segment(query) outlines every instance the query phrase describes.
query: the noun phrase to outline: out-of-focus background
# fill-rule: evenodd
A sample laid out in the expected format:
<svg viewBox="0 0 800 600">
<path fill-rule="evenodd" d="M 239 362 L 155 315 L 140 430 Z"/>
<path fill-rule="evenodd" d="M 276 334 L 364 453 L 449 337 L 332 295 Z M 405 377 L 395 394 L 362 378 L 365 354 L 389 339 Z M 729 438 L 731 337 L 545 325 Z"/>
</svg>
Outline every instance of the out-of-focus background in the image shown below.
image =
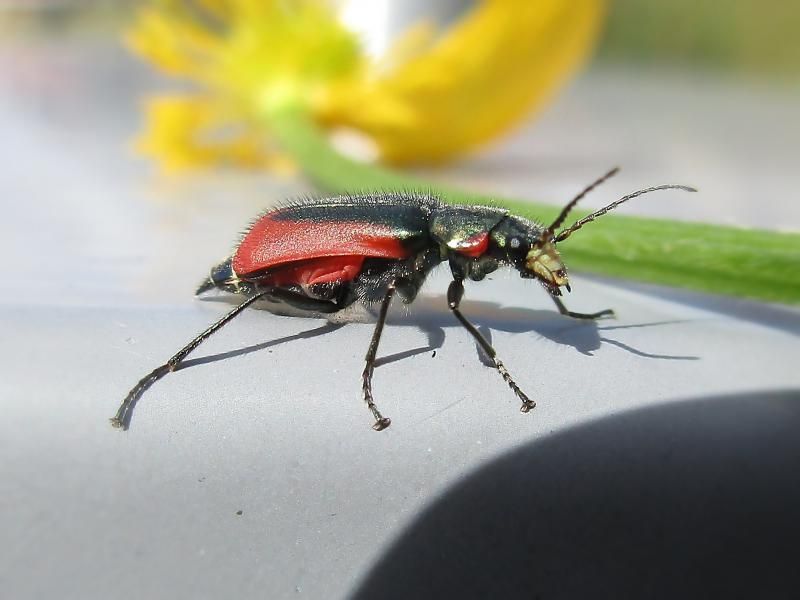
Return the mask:
<svg viewBox="0 0 800 600">
<path fill-rule="evenodd" d="M 355 590 L 386 549 L 436 498 L 477 468 L 521 445 L 535 444 L 571 427 L 633 411 L 719 395 L 708 418 L 654 419 L 653 464 L 638 462 L 641 447 L 623 437 L 650 437 L 628 423 L 605 440 L 631 494 L 605 489 L 606 498 L 634 498 L 637 510 L 612 508 L 610 534 L 627 515 L 648 514 L 647 523 L 630 522 L 627 531 L 652 531 L 663 510 L 640 511 L 640 499 L 673 499 L 683 479 L 667 480 L 668 494 L 657 491 L 665 460 L 669 472 L 702 478 L 726 507 L 739 509 L 750 490 L 764 495 L 771 516 L 784 525 L 780 504 L 792 495 L 773 494 L 774 472 L 789 487 L 797 463 L 774 433 L 791 435 L 798 379 L 798 309 L 574 276 L 571 310 L 617 309 L 617 320 L 581 323 L 558 314 L 538 285 L 501 274 L 468 288 L 465 306 L 538 407 L 527 416 L 493 369 L 482 367 L 473 341 L 446 309 L 447 270 L 435 274 L 407 315 L 399 306 L 384 332 L 374 390 L 393 427 L 377 435 L 359 398 L 359 377 L 373 325 L 356 323 L 336 330 L 317 321 L 247 311 L 143 397 L 126 434 L 107 424 L 129 387 L 224 312 L 226 304 L 193 301 L 194 286 L 227 251 L 244 224 L 271 202 L 311 191 L 302 178 L 226 168 L 167 177 L 131 148 L 142 123 L 143 96 L 178 86 L 127 52 L 120 41 L 138 2 L 0 0 L 0 385 L 0 596 L 11 598 L 340 598 Z M 701 194 L 649 195 L 624 206 L 627 213 L 773 230 L 800 231 L 800 35 L 800 3 L 762 0 L 613 0 L 596 56 L 544 111 L 507 136 L 451 165 L 415 169 L 430 178 L 477 190 L 560 205 L 614 164 L 623 172 L 585 200 L 588 206 L 602 205 L 634 189 L 662 183 L 693 183 Z M 342 2 L 343 17 L 377 54 L 395 33 L 422 16 L 447 24 L 471 3 L 365 0 Z M 526 466 L 541 454 L 532 446 L 521 457 L 509 495 L 526 522 L 548 525 L 552 507 L 575 505 L 541 493 Z M 579 431 L 554 453 L 571 459 L 548 466 L 564 480 L 580 484 L 603 456 Z M 574 576 L 580 564 L 559 529 L 555 555 L 536 538 L 517 557 L 536 547 Z M 682 498 L 666 509 L 700 511 L 693 523 L 708 523 L 717 500 Z M 676 458 L 707 449 L 726 469 L 696 469 L 703 457 Z M 689 533 L 679 551 L 664 549 L 674 561 L 699 553 Z M 576 507 L 589 522 L 606 506 L 601 500 Z M 716 542 L 752 529 L 725 521 Z M 744 391 L 752 412 L 737 412 L 729 397 Z M 636 496 L 643 464 L 656 484 Z M 727 439 L 745 440 L 734 455 L 716 451 Z M 718 486 L 714 476 L 730 467 L 734 487 Z M 542 502 L 520 507 L 518 491 L 527 489 Z M 672 433 L 689 429 L 699 441 L 686 446 Z M 604 554 L 618 567 L 625 550 L 616 545 Z M 746 429 L 764 420 L 781 424 L 777 429 Z M 763 390 L 790 390 L 765 403 Z M 634 542 L 628 550 L 642 558 L 652 556 Z M 660 561 L 651 561 L 643 577 L 657 572 Z M 707 563 L 700 559 L 688 571 L 697 575 Z M 737 555 L 729 564 L 759 564 Z M 469 549 L 481 556 L 479 535 Z M 537 574 L 534 560 L 523 571 Z"/>
<path fill-rule="evenodd" d="M 444 169 L 421 169 L 426 176 L 487 192 L 559 203 L 611 166 L 621 164 L 624 173 L 586 201 L 591 207 L 637 187 L 668 182 L 687 182 L 702 188 L 703 195 L 679 199 L 648 198 L 625 207 L 628 213 L 791 231 L 800 229 L 796 160 L 800 143 L 800 38 L 793 34 L 800 19 L 798 3 L 733 0 L 722 5 L 714 2 L 614 0 L 595 59 L 546 111 L 520 129 Z M 221 173 L 169 179 L 158 177 L 153 164 L 133 153 L 130 142 L 142 125 L 141 104 L 143 95 L 175 86 L 122 48 L 120 32 L 129 24 L 137 2 L 2 0 L 0 4 L 0 124 L 3 134 L 0 193 L 6 214 L 1 246 L 5 256 L 16 256 L 14 271 L 32 273 L 46 270 L 73 273 L 82 279 L 81 286 L 64 282 L 63 297 L 80 303 L 125 287 L 131 300 L 180 297 L 199 275 L 194 265 L 179 274 L 168 258 L 171 246 L 182 247 L 187 230 L 205 239 L 196 266 L 215 261 L 230 235 L 271 200 L 304 191 L 302 182 L 251 173 Z M 445 24 L 470 5 L 466 2 L 385 2 L 343 1 L 342 17 L 361 33 L 367 46 L 379 54 L 393 35 L 423 16 Z M 105 267 L 88 265 L 100 253 L 106 255 Z M 148 221 L 146 240 L 132 224 Z M 33 293 L 47 290 L 34 280 L 27 284 Z M 33 244 L 47 252 L 19 252 Z"/>
</svg>

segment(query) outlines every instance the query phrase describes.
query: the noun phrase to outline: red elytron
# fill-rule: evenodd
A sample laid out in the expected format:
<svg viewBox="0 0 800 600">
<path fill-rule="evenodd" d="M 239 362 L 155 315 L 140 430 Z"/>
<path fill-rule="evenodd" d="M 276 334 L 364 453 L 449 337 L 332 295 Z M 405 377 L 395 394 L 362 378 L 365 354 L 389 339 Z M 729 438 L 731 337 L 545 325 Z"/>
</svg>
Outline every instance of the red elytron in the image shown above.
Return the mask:
<svg viewBox="0 0 800 600">
<path fill-rule="evenodd" d="M 231 265 L 233 270 L 239 277 L 244 279 L 269 270 L 288 268 L 299 274 L 303 271 L 296 264 L 305 261 L 311 269 L 325 265 L 335 265 L 338 261 L 330 259 L 342 259 L 342 265 L 360 265 L 366 257 L 396 260 L 408 258 L 411 252 L 397 238 L 391 227 L 353 221 L 308 222 L 278 219 L 276 213 L 272 212 L 260 217 L 245 235 L 232 258 Z M 353 279 L 359 272 L 351 273 L 348 269 L 346 279 Z"/>
</svg>

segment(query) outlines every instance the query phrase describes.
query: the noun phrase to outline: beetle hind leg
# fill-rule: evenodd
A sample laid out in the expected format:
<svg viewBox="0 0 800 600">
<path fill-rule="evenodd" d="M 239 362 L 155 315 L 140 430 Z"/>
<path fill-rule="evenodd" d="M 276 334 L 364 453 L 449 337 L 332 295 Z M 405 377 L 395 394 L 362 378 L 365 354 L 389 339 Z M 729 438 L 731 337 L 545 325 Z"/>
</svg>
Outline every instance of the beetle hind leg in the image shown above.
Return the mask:
<svg viewBox="0 0 800 600">
<path fill-rule="evenodd" d="M 319 313 L 330 313 L 339 311 L 342 307 L 333 302 L 311 298 L 290 290 L 274 288 L 261 291 L 249 297 L 212 325 L 193 339 L 164 364 L 156 368 L 140 380 L 127 395 L 121 404 L 115 416 L 110 419 L 112 426 L 124 430 L 128 429 L 135 405 L 145 392 L 156 382 L 169 373 L 178 369 L 186 357 L 192 352 L 206 339 L 220 329 L 253 303 L 261 299 L 272 298 L 303 310 Z"/>
<path fill-rule="evenodd" d="M 607 316 L 614 317 L 615 313 L 611 308 L 593 313 L 582 313 L 570 311 L 558 297 L 552 295 L 550 296 L 556 305 L 560 313 L 560 314 L 578 319 L 591 320 L 599 319 Z"/>
<path fill-rule="evenodd" d="M 535 402 L 526 395 L 516 383 L 506 367 L 498 357 L 496 351 L 481 333 L 464 317 L 459 308 L 460 302 L 463 297 L 464 289 L 462 281 L 455 279 L 448 288 L 448 304 L 450 309 L 459 321 L 473 337 L 487 355 L 493 362 L 495 367 L 506 383 L 520 400 L 522 404 L 520 408 L 521 412 L 526 413 L 536 406 Z"/>
<path fill-rule="evenodd" d="M 126 431 L 130 423 L 132 412 L 137 402 L 145 392 L 157 381 L 178 368 L 183 360 L 205 340 L 242 312 L 246 308 L 270 292 L 262 292 L 248 298 L 193 339 L 165 363 L 152 371 L 137 383 L 124 399 L 114 417 L 110 419 L 112 426 Z"/>
</svg>

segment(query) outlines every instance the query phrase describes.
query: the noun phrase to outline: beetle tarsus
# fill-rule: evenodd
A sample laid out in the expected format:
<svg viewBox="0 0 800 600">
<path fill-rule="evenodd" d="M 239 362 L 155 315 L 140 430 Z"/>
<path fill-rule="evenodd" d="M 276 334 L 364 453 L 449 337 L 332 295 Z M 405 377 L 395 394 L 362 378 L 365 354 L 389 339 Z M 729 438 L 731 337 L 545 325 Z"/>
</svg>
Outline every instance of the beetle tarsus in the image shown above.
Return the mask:
<svg viewBox="0 0 800 600">
<path fill-rule="evenodd" d="M 588 320 L 595 320 L 600 319 L 606 317 L 613 318 L 616 316 L 614 311 L 611 309 L 607 309 L 593 313 L 582 313 L 570 311 L 563 313 L 567 316 L 577 319 Z"/>
<path fill-rule="evenodd" d="M 377 419 L 372 428 L 376 431 L 381 431 L 389 427 L 391 423 L 391 419 L 384 417 L 380 417 L 382 418 Z"/>
<path fill-rule="evenodd" d="M 569 317 L 582 320 L 597 320 L 605 317 L 614 318 L 616 313 L 611 309 L 607 309 L 593 313 L 582 313 L 570 311 L 563 312 L 562 314 Z"/>
<path fill-rule="evenodd" d="M 588 317 L 592 319 L 597 319 L 605 317 L 614 318 L 616 317 L 615 311 L 612 309 L 607 309 L 589 314 Z"/>
<path fill-rule="evenodd" d="M 521 412 L 526 413 L 536 406 L 535 401 L 531 400 L 519 387 L 513 379 L 504 364 L 500 360 L 495 357 L 494 360 L 496 368 L 510 388 L 521 401 L 522 403 L 520 410 Z"/>
<path fill-rule="evenodd" d="M 115 416 L 110 420 L 113 427 L 126 431 L 128 429 L 133 409 L 138 401 L 147 389 L 148 389 L 157 381 L 172 370 L 168 363 L 158 367 L 149 373 L 138 382 L 131 390 L 121 404 Z"/>
<path fill-rule="evenodd" d="M 371 387 L 371 380 L 374 369 L 374 360 L 372 365 L 367 367 L 362 375 L 363 381 L 363 391 L 364 401 L 372 414 L 375 421 L 372 428 L 377 431 L 381 431 L 389 427 L 391 420 L 381 414 L 374 402 Z"/>
<path fill-rule="evenodd" d="M 558 297 L 554 295 L 551 295 L 552 300 L 556 305 L 560 313 L 560 314 L 577 319 L 588 320 L 594 320 L 606 317 L 615 317 L 615 312 L 611 309 L 607 309 L 592 313 L 583 313 L 570 311 Z"/>
</svg>

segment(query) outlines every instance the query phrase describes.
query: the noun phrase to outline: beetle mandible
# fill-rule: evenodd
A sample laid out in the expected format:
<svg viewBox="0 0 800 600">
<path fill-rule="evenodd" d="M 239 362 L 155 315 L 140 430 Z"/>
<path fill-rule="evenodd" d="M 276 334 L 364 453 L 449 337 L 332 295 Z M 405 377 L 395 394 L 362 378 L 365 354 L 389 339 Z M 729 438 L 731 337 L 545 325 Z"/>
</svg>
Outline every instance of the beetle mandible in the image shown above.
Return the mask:
<svg viewBox="0 0 800 600">
<path fill-rule="evenodd" d="M 381 305 L 362 375 L 362 396 L 375 421 L 372 428 L 381 431 L 390 425 L 390 419 L 382 415 L 373 400 L 372 381 L 377 351 L 390 303 L 396 294 L 406 303 L 412 303 L 432 268 L 447 260 L 453 277 L 447 292 L 448 308 L 482 348 L 521 403 L 521 412 L 527 412 L 536 405 L 518 386 L 490 343 L 460 311 L 465 279 L 479 281 L 503 265 L 517 269 L 521 277 L 540 280 L 561 314 L 580 319 L 594 319 L 614 313 L 610 309 L 588 314 L 569 311 L 561 300 L 561 287 L 570 291 L 569 279 L 556 245 L 585 225 L 632 198 L 657 190 L 675 189 L 697 191 L 684 185 L 660 185 L 631 193 L 557 232 L 573 207 L 592 189 L 619 171 L 615 167 L 572 199 L 548 228 L 498 207 L 450 205 L 434 195 L 404 192 L 354 195 L 296 201 L 267 211 L 251 224 L 229 259 L 212 268 L 209 277 L 198 287 L 197 295 L 215 289 L 244 296 L 244 301 L 192 340 L 174 356 L 140 380 L 123 401 L 111 422 L 114 427 L 127 429 L 135 403 L 153 383 L 177 368 L 196 347 L 253 303 L 263 299 L 292 307 L 313 316 L 338 312 L 356 302 Z"/>
</svg>

